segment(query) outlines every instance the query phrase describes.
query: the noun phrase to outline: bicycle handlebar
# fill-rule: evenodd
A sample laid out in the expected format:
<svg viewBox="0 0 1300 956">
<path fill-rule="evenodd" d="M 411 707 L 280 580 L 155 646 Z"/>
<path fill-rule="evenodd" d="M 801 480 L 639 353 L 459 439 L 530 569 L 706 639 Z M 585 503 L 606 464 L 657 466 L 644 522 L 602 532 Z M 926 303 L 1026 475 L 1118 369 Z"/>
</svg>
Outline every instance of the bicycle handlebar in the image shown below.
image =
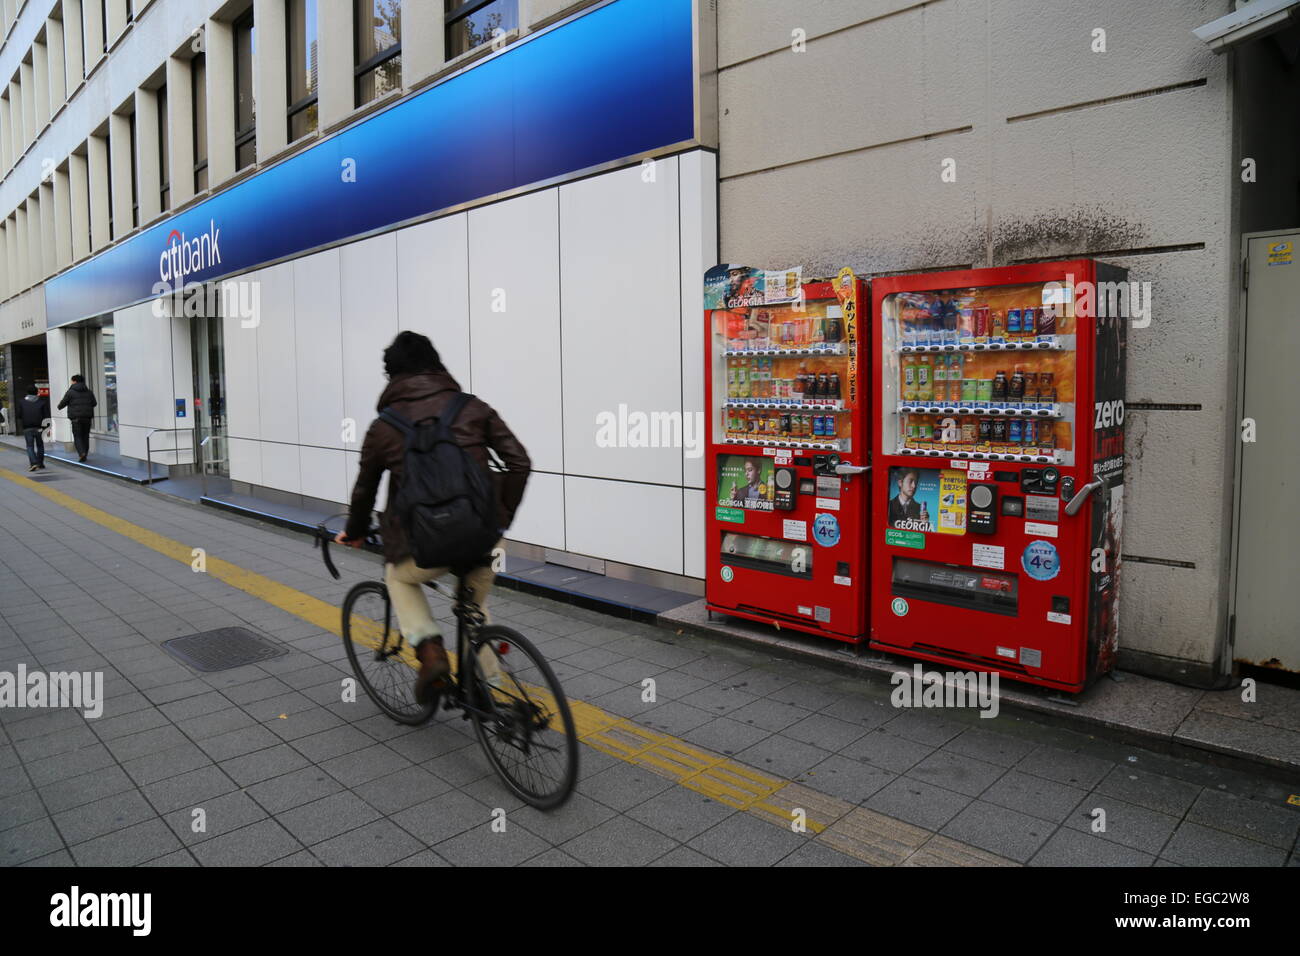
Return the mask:
<svg viewBox="0 0 1300 956">
<path fill-rule="evenodd" d="M 334 519 L 348 517 L 348 513 L 339 513 L 325 518 L 317 527 L 314 539 L 314 547 L 321 549 L 323 561 L 327 569 L 333 578 L 337 580 L 341 575 L 330 555 L 330 545 L 334 540 L 335 534 L 328 529 L 328 523 Z M 380 550 L 377 537 L 378 528 L 371 528 L 364 539 L 363 548 L 376 553 Z"/>
</svg>

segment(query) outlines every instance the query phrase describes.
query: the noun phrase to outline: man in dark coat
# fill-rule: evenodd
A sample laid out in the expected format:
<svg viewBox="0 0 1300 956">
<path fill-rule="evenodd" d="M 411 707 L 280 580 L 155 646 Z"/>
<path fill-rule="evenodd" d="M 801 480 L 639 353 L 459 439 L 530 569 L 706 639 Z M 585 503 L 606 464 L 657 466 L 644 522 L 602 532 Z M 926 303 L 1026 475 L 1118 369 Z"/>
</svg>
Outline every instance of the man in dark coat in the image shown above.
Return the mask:
<svg viewBox="0 0 1300 956">
<path fill-rule="evenodd" d="M 97 401 L 93 393 L 85 384 L 84 375 L 74 374 L 71 379 L 72 384 L 58 405 L 58 409 L 68 408 L 68 417 L 71 423 L 76 452 L 81 462 L 85 462 L 89 448 L 89 435 L 93 416 Z"/>
<path fill-rule="evenodd" d="M 440 632 L 425 598 L 423 585 L 448 572 L 448 568 L 417 568 L 410 545 L 393 509 L 401 485 L 405 444 L 402 434 L 393 426 L 377 418 L 370 426 L 364 440 L 347 525 L 335 540 L 359 548 L 368 530 L 379 483 L 385 470 L 390 472 L 388 504 L 379 521 L 384 543 L 385 579 L 403 638 L 413 647 L 420 664 L 415 693 L 419 702 L 428 702 L 430 688 L 449 673 L 449 663 Z M 526 451 L 495 411 L 476 397 L 469 400 L 452 425 L 453 438 L 492 476 L 497 504 L 497 526 L 503 533 L 512 523 L 532 466 Z M 385 370 L 391 380 L 377 401 L 379 411 L 389 406 L 408 420 L 415 423 L 438 416 L 461 390 L 427 337 L 404 330 L 384 352 Z M 463 582 L 475 603 L 483 609 L 494 574 L 488 554 L 484 564 L 466 573 Z M 491 471 L 488 449 L 493 450 L 507 469 L 503 472 Z"/>
<path fill-rule="evenodd" d="M 49 401 L 48 397 L 40 396 L 36 385 L 31 385 L 27 390 L 26 396 L 17 403 L 18 424 L 24 434 L 30 466 L 28 472 L 45 471 L 44 456 L 43 428 L 50 417 Z"/>
</svg>

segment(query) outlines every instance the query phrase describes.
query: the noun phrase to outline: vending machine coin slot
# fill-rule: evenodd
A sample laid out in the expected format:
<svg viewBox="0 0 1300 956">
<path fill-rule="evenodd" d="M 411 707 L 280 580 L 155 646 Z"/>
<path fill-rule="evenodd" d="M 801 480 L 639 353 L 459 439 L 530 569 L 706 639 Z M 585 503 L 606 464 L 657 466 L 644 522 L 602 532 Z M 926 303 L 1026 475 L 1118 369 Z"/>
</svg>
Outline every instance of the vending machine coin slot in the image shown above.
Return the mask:
<svg viewBox="0 0 1300 956">
<path fill-rule="evenodd" d="M 814 456 L 813 463 L 814 474 L 821 476 L 836 476 L 836 469 L 840 462 L 840 456 L 836 454 L 830 454 L 828 455 L 820 455 Z"/>
<path fill-rule="evenodd" d="M 1067 476 L 1062 479 L 1060 489 L 1060 499 L 1067 501 L 1073 498 L 1074 494 L 1075 484 L 1074 477 Z"/>
<path fill-rule="evenodd" d="M 973 484 L 969 491 L 969 501 L 968 528 L 972 533 L 985 534 L 993 534 L 996 530 L 996 515 L 997 489 L 995 485 L 987 484 Z"/>
<path fill-rule="evenodd" d="M 1020 488 L 1023 494 L 1031 494 L 1043 491 L 1041 480 L 1041 470 L 1034 468 L 1024 468 L 1020 474 Z"/>
</svg>

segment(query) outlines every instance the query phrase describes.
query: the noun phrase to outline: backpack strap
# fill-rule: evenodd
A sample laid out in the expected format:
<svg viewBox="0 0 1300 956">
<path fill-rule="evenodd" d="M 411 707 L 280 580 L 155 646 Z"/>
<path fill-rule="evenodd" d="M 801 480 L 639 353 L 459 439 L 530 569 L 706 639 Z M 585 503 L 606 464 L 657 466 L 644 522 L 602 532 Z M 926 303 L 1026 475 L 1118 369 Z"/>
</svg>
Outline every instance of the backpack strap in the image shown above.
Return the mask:
<svg viewBox="0 0 1300 956">
<path fill-rule="evenodd" d="M 438 426 L 440 437 L 450 438 L 451 428 L 470 399 L 475 397 L 468 393 L 461 391 L 451 400 L 438 418 Z"/>
<path fill-rule="evenodd" d="M 404 416 L 394 410 L 390 405 L 380 410 L 379 418 L 398 430 L 401 435 L 409 442 L 415 431 L 414 425 Z"/>
</svg>

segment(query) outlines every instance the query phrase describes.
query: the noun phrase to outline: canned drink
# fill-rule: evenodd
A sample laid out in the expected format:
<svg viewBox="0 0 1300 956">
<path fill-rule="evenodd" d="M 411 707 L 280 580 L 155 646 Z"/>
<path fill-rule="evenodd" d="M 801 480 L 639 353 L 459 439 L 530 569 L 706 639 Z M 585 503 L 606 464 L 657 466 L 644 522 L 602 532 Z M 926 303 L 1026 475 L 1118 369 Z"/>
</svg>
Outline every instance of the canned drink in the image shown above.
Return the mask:
<svg viewBox="0 0 1300 956">
<path fill-rule="evenodd" d="M 1007 321 L 1006 334 L 1009 341 L 1015 340 L 1019 338 L 1021 333 L 1021 310 L 1017 309 L 1009 309 L 1007 315 Z"/>
<path fill-rule="evenodd" d="M 992 419 L 991 436 L 992 443 L 1005 443 L 1007 440 L 1007 421 L 1002 418 Z"/>
<path fill-rule="evenodd" d="M 986 443 L 992 440 L 992 435 L 993 421 L 989 418 L 980 418 L 978 422 L 978 440 L 982 443 Z"/>
<path fill-rule="evenodd" d="M 1014 445 L 1019 445 L 1022 441 L 1022 422 L 1018 419 L 1012 419 L 1008 424 L 1008 441 Z"/>
<path fill-rule="evenodd" d="M 977 381 L 977 389 L 976 402 L 983 404 L 988 404 L 992 402 L 993 394 L 993 379 L 989 378 L 982 378 Z"/>
<path fill-rule="evenodd" d="M 962 421 L 961 430 L 961 443 L 965 445 L 973 445 L 977 437 L 978 426 L 975 420 L 967 418 Z"/>
</svg>

